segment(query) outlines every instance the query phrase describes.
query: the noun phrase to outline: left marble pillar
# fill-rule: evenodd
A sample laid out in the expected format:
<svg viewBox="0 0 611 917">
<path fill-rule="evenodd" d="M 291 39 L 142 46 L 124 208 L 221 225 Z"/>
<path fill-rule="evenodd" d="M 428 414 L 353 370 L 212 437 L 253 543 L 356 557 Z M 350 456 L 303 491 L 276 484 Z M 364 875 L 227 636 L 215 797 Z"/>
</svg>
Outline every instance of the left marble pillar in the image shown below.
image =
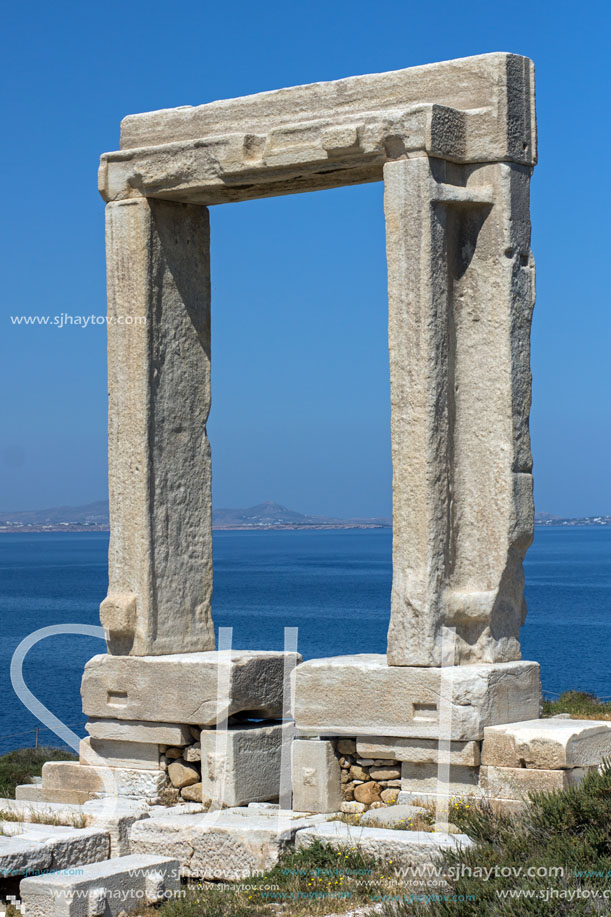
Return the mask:
<svg viewBox="0 0 611 917">
<path fill-rule="evenodd" d="M 101 605 L 100 615 L 111 654 L 141 656 L 214 650 L 215 644 L 211 610 L 212 574 L 211 458 L 206 426 L 210 405 L 210 296 L 209 215 L 206 207 L 138 197 L 106 205 L 108 300 L 109 454 L 110 541 L 108 595 Z"/>
</svg>

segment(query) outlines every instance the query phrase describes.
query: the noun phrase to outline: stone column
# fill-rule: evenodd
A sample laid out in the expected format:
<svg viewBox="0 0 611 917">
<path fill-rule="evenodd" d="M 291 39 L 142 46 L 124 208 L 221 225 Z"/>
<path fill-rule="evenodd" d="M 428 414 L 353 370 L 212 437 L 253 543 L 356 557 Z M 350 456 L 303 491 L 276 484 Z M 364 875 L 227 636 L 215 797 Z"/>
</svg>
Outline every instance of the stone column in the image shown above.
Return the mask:
<svg viewBox="0 0 611 917">
<path fill-rule="evenodd" d="M 155 655 L 214 649 L 214 632 L 210 606 L 212 588 L 211 461 L 206 425 L 210 404 L 210 308 L 209 221 L 206 207 L 137 197 L 107 205 L 109 427 L 109 477 L 111 533 L 109 559 L 109 592 L 101 607 L 101 623 L 107 630 L 109 652 L 121 655 Z"/>
<path fill-rule="evenodd" d="M 530 168 L 509 163 L 460 166 L 426 156 L 387 163 L 384 169 L 387 239 L 394 507 L 393 578 L 387 662 L 392 665 L 440 666 L 442 627 L 456 627 L 456 663 L 503 662 L 520 659 L 519 631 L 525 615 L 522 561 L 533 535 L 532 469 L 528 423 L 531 383 L 529 360 L 530 323 L 534 298 L 534 266 L 530 250 L 529 191 Z"/>
</svg>

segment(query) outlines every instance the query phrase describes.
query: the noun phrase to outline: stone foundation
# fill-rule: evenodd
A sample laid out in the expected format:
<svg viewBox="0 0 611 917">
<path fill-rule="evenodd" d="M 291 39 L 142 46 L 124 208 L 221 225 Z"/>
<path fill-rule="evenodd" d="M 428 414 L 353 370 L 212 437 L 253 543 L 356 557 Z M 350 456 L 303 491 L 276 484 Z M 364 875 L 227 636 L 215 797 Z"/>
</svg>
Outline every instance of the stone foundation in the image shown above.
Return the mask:
<svg viewBox="0 0 611 917">
<path fill-rule="evenodd" d="M 293 746 L 293 788 L 295 804 L 307 811 L 330 812 L 336 809 L 353 814 L 397 804 L 435 804 L 440 801 L 490 802 L 496 810 L 514 812 L 522 808 L 531 793 L 539 791 L 555 792 L 575 786 L 611 755 L 611 721 L 569 720 L 565 716 L 485 727 L 483 741 L 458 742 L 448 741 L 440 743 L 427 739 L 376 737 L 300 739 Z"/>
<path fill-rule="evenodd" d="M 207 803 L 223 806 L 237 806 L 255 802 L 275 801 L 279 797 L 282 748 L 287 745 L 287 762 L 293 726 L 275 721 L 251 721 L 245 719 L 224 729 L 168 724 L 168 733 L 185 739 L 188 733 L 190 741 L 181 745 L 170 745 L 88 737 L 80 743 L 80 762 L 47 762 L 43 768 L 42 785 L 37 800 L 81 805 L 90 800 L 106 796 L 140 798 L 171 805 L 181 801 Z M 96 722 L 94 731 L 100 731 Z"/>
<path fill-rule="evenodd" d="M 93 658 L 86 666 L 82 683 L 83 711 L 92 717 L 86 726 L 89 736 L 80 743 L 80 762 L 50 762 L 44 765 L 40 798 L 44 801 L 79 804 L 101 796 L 135 797 L 168 804 L 186 801 L 228 806 L 277 800 L 280 792 L 282 755 L 285 750 L 288 769 L 292 724 L 282 724 L 286 678 L 302 658 L 296 653 L 242 651 L 224 651 L 149 657 L 100 655 Z"/>
</svg>

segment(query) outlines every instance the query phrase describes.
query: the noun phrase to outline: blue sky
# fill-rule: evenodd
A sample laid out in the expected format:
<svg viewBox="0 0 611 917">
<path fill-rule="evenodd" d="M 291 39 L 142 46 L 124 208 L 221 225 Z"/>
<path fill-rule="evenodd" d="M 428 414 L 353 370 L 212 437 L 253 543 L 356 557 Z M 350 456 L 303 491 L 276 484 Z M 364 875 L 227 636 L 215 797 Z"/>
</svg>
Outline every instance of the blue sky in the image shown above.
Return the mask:
<svg viewBox="0 0 611 917">
<path fill-rule="evenodd" d="M 540 158 L 532 183 L 533 244 L 538 270 L 538 295 L 533 331 L 534 400 L 531 425 L 534 452 L 537 509 L 569 515 L 611 513 L 610 347 L 611 318 L 608 289 L 608 186 L 600 158 L 609 148 L 607 7 L 602 3 L 509 5 L 504 3 L 327 2 L 279 3 L 141 2 L 11 4 L 3 13 L 3 190 L 1 383 L 0 510 L 90 502 L 106 495 L 105 329 L 13 327 L 10 314 L 102 314 L 105 310 L 103 204 L 95 186 L 99 153 L 118 148 L 119 119 L 129 113 L 210 101 L 281 87 L 501 50 L 529 55 L 536 63 Z M 242 506 L 270 498 L 307 512 L 347 515 L 387 514 L 391 501 L 384 237 L 381 184 L 212 208 L 213 406 L 210 420 L 216 505 Z"/>
</svg>

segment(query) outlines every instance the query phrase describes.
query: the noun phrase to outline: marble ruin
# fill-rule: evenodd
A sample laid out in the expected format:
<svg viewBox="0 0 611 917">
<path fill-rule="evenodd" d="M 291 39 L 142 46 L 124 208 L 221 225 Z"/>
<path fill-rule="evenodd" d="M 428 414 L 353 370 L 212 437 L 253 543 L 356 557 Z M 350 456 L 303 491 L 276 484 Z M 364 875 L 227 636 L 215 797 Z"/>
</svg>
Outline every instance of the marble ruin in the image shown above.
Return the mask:
<svg viewBox="0 0 611 917">
<path fill-rule="evenodd" d="M 530 242 L 529 181 L 536 159 L 534 72 L 531 60 L 505 52 L 269 92 L 247 97 L 128 116 L 122 122 L 120 151 L 103 154 L 98 178 L 107 213 L 110 501 L 111 523 L 109 592 L 100 609 L 109 652 L 89 661 L 82 681 L 83 708 L 89 720 L 79 763 L 46 763 L 41 786 L 22 789 L 23 798 L 84 808 L 100 798 L 182 805 L 175 814 L 132 817 L 122 853 L 181 859 L 181 831 L 188 835 L 192 859 L 180 865 L 186 875 L 226 877 L 210 837 L 248 835 L 246 820 L 230 807 L 210 836 L 203 813 L 184 808 L 210 799 L 219 807 L 258 804 L 253 832 L 271 824 L 266 802 L 290 809 L 291 781 L 294 810 L 319 815 L 280 827 L 268 852 L 248 868 L 270 868 L 280 837 L 340 835 L 342 828 L 318 825 L 320 814 L 464 797 L 487 798 L 508 809 L 519 807 L 530 788 L 572 786 L 611 752 L 611 723 L 540 719 L 539 665 L 521 660 L 519 635 L 526 611 L 522 562 L 533 535 L 529 343 L 535 284 Z M 388 270 L 393 472 L 393 580 L 387 652 L 302 661 L 298 653 L 216 650 L 212 617 L 211 453 L 205 429 L 210 405 L 210 330 L 209 205 L 384 180 Z M 55 889 L 33 881 L 29 894 L 52 895 Z"/>
</svg>

